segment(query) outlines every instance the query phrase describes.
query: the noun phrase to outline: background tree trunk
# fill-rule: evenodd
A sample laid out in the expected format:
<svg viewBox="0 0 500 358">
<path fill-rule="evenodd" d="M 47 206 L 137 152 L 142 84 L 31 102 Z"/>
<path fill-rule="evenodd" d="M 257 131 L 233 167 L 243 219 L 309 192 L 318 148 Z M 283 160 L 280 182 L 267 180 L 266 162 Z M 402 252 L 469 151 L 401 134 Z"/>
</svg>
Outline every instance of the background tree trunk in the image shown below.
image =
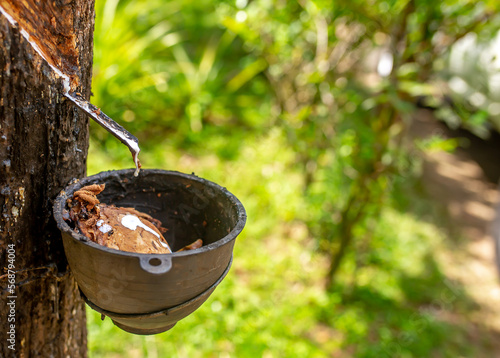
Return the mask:
<svg viewBox="0 0 500 358">
<path fill-rule="evenodd" d="M 52 216 L 52 201 L 68 182 L 85 175 L 88 144 L 88 119 L 63 96 L 62 81 L 22 35 L 20 28 L 12 25 L 5 15 L 0 14 L 0 149 L 0 318 L 0 357 L 85 357 L 87 353 L 85 307 L 73 277 L 68 268 L 59 231 Z M 84 0 L 40 2 L 18 0 L 16 6 L 31 9 L 38 19 L 51 18 L 51 24 L 40 24 L 51 31 L 56 42 L 75 47 L 70 52 L 76 55 L 78 66 L 71 75 L 78 76 L 77 89 L 84 97 L 90 98 L 94 12 L 93 1 Z M 11 323 L 15 325 L 15 351 L 9 348 L 10 328 Z M 9 286 L 9 263 L 15 272 L 15 287 Z M 44 6 L 52 7 L 50 17 L 41 15 Z M 6 1 L 0 1 L 1 7 L 15 6 Z M 53 17 L 58 11 L 61 17 Z"/>
</svg>

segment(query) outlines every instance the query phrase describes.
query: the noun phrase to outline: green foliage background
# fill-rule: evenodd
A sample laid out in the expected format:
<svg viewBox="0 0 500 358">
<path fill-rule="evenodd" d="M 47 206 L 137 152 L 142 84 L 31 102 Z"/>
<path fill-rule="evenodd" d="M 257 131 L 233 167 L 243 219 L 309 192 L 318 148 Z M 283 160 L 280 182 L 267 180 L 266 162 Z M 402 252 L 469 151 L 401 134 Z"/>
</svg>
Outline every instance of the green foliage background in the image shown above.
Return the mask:
<svg viewBox="0 0 500 358">
<path fill-rule="evenodd" d="M 311 1 L 247 0 L 223 1 L 97 0 L 92 102 L 139 137 L 143 167 L 192 172 L 223 185 L 240 198 L 248 212 L 247 228 L 237 240 L 233 269 L 209 300 L 197 311 L 168 332 L 146 338 L 127 334 L 89 310 L 89 353 L 91 357 L 261 357 L 488 357 L 490 347 L 487 342 L 466 340 L 471 327 L 452 324 L 442 319 L 443 313 L 454 313 L 466 321 L 475 306 L 459 283 L 449 281 L 439 261 L 439 253 L 452 251 L 445 228 L 437 224 L 442 218 L 421 192 L 417 180 L 420 162 L 405 134 L 419 96 L 435 99 L 448 49 L 458 40 L 472 31 L 491 38 L 498 23 L 494 1 L 362 0 Z M 88 173 L 132 166 L 127 148 L 92 122 Z M 377 56 L 386 53 L 393 59 L 392 72 L 383 77 L 376 73 Z M 432 146 L 445 148 L 451 143 L 435 141 Z"/>
</svg>

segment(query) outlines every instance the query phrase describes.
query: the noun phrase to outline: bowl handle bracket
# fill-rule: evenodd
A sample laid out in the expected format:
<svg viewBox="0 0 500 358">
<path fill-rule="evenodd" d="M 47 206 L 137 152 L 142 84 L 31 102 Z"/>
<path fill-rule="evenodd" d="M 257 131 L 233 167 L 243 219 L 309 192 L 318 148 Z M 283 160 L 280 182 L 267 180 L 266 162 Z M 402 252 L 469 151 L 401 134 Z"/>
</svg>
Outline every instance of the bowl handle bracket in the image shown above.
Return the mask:
<svg viewBox="0 0 500 358">
<path fill-rule="evenodd" d="M 171 257 L 162 255 L 153 255 L 149 254 L 146 256 L 140 256 L 140 265 L 142 269 L 149 273 L 156 274 L 162 274 L 168 272 L 172 266 L 172 262 Z"/>
</svg>

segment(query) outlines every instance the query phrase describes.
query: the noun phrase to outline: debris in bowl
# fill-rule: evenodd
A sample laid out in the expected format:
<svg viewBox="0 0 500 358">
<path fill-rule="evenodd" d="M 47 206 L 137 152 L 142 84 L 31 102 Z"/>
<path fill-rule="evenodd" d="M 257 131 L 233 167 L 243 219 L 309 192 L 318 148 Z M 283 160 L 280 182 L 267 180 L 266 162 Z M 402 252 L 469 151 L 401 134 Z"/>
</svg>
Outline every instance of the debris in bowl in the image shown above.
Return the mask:
<svg viewBox="0 0 500 358">
<path fill-rule="evenodd" d="M 71 221 L 81 233 L 92 241 L 107 247 L 128 252 L 164 254 L 173 252 L 163 236 L 168 229 L 162 227 L 162 223 L 149 215 L 138 211 L 132 208 L 117 207 L 98 202 L 97 195 L 105 189 L 105 184 L 93 184 L 82 188 L 74 193 L 73 198 L 67 200 L 69 211 L 62 215 L 66 221 Z M 202 246 L 203 242 L 199 239 L 178 251 L 191 250 Z"/>
</svg>

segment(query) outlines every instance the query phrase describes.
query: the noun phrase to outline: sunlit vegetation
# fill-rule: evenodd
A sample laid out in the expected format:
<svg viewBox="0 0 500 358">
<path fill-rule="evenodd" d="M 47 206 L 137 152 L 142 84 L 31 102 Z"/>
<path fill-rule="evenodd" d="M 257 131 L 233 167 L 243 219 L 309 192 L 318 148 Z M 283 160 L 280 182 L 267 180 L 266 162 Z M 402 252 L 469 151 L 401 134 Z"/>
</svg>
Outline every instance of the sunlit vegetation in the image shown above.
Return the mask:
<svg viewBox="0 0 500 358">
<path fill-rule="evenodd" d="M 463 287 L 447 278 L 438 256 L 450 249 L 440 215 L 418 185 L 420 160 L 405 134 L 418 97 L 435 95 L 447 49 L 469 32 L 491 32 L 496 23 L 494 3 L 469 1 L 266 1 L 187 1 L 97 0 L 93 102 L 137 136 L 142 146 L 141 160 L 145 167 L 192 172 L 226 187 L 242 201 L 248 213 L 247 227 L 237 240 L 231 272 L 205 304 L 167 333 L 148 337 L 128 335 L 89 309 L 89 351 L 91 357 L 412 357 L 488 356 L 486 344 L 471 344 L 467 339 L 469 327 L 456 325 L 442 318 L 446 313 L 466 317 L 474 306 Z M 127 149 L 99 127 L 92 124 L 88 174 L 133 166 Z M 446 149 L 451 144 L 437 140 L 417 146 Z"/>
</svg>

